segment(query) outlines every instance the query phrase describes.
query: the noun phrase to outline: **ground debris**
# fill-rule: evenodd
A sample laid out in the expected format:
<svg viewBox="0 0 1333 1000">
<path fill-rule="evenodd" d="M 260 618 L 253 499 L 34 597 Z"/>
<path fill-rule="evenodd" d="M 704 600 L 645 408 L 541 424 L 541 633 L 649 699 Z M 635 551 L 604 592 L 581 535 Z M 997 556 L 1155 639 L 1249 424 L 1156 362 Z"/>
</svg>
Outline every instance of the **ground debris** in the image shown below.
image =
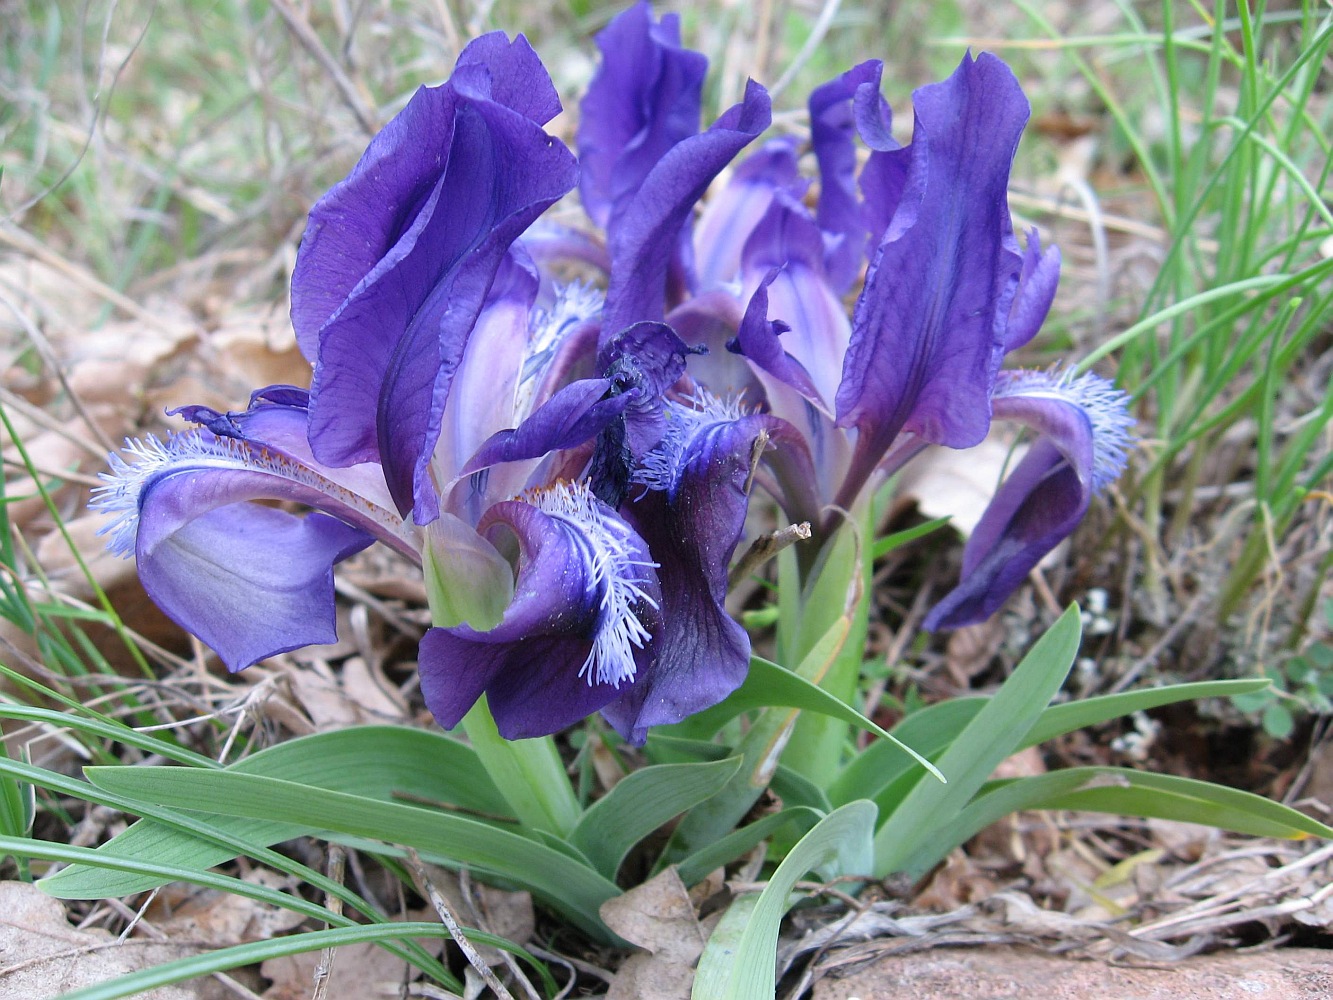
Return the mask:
<svg viewBox="0 0 1333 1000">
<path fill-rule="evenodd" d="M 77 929 L 69 923 L 61 903 L 27 882 L 0 882 L 0 977 L 0 1000 L 30 1000 L 57 995 L 208 950 L 209 942 L 184 939 L 157 941 L 136 938 L 120 941 L 103 929 Z M 141 993 L 146 1000 L 217 1000 L 231 996 L 220 983 L 206 979 Z"/>
</svg>

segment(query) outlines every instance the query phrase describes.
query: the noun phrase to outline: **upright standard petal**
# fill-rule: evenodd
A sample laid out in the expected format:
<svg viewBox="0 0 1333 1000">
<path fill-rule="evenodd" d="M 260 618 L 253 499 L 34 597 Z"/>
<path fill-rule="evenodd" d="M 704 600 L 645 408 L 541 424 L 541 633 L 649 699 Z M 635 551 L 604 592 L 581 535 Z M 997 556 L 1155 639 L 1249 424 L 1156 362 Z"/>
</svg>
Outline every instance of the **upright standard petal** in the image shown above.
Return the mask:
<svg viewBox="0 0 1333 1000">
<path fill-rule="evenodd" d="M 989 393 L 1003 352 L 1005 329 L 1021 262 L 1014 248 L 1006 194 L 1010 166 L 1029 108 L 1013 73 L 998 59 L 985 53 L 973 61 L 969 55 L 947 81 L 918 90 L 914 96 L 916 121 L 905 193 L 873 257 L 853 319 L 853 331 L 837 396 L 838 424 L 858 429 L 856 456 L 845 494 L 859 490 L 899 432 L 906 429 L 933 443 L 966 448 L 984 439 L 990 420 Z M 853 495 L 839 495 L 839 504 L 851 503 Z"/>
<path fill-rule="evenodd" d="M 611 270 L 603 329 L 604 341 L 638 321 L 659 321 L 665 316 L 667 277 L 684 228 L 695 205 L 715 176 L 750 142 L 767 128 L 771 121 L 770 101 L 764 88 L 750 80 L 743 101 L 726 112 L 707 131 L 681 141 L 662 156 L 625 203 L 608 230 Z"/>
<path fill-rule="evenodd" d="M 993 614 L 1046 554 L 1072 533 L 1088 509 L 1092 497 L 1122 472 L 1133 422 L 1127 410 L 1127 396 L 1093 373 L 1071 378 L 1058 372 L 1001 372 L 993 404 L 996 418 L 1018 420 L 1040 435 L 998 491 L 965 546 L 961 582 L 925 618 L 926 629 L 951 628 L 978 622 Z"/>
<path fill-rule="evenodd" d="M 840 295 L 846 292 L 856 279 L 863 261 L 867 233 L 855 185 L 856 151 L 853 140 L 856 130 L 853 101 L 861 91 L 865 100 L 878 99 L 883 64 L 871 59 L 813 90 L 808 103 L 811 126 L 811 141 L 819 167 L 820 189 L 816 218 L 821 229 L 832 237 L 826 260 L 826 267 L 833 290 Z M 887 132 L 891 123 L 885 105 L 882 127 Z"/>
<path fill-rule="evenodd" d="M 845 308 L 826 271 L 824 241 L 820 228 L 803 205 L 783 195 L 778 195 L 747 241 L 743 255 L 747 287 L 754 287 L 757 278 L 778 269 L 767 291 L 769 316 L 790 328 L 783 340 L 783 349 L 807 371 L 814 393 L 794 382 L 788 382 L 825 412 L 831 415 L 851 334 Z M 754 360 L 777 377 L 789 381 L 755 355 Z M 792 420 L 791 412 L 781 412 L 781 416 Z"/>
<path fill-rule="evenodd" d="M 781 192 L 795 199 L 802 198 L 809 184 L 799 176 L 795 137 L 784 136 L 767 141 L 737 167 L 724 189 L 709 199 L 704 208 L 694 235 L 696 276 L 701 289 L 706 290 L 715 285 L 736 281 L 740 272 L 742 251 L 751 234 L 767 213 L 775 195 Z"/>
<path fill-rule="evenodd" d="M 458 71 L 461 80 L 418 92 L 404 114 L 406 125 L 389 127 L 390 140 L 372 142 L 373 162 L 388 158 L 420 163 L 419 173 L 434 180 L 411 209 L 407 226 L 388 250 L 374 263 L 318 330 L 319 352 L 312 395 L 310 435 L 317 457 L 332 466 L 379 460 L 400 513 L 414 509 L 419 524 L 431 520 L 439 508 L 428 470 L 451 381 L 494 277 L 510 245 L 537 216 L 573 186 L 577 170 L 571 154 L 528 116 L 533 107 L 522 103 L 518 110 L 494 98 L 496 92 L 515 100 L 506 87 L 495 86 L 510 58 L 495 67 L 467 61 Z M 384 203 L 350 181 L 331 192 L 317 218 L 340 212 L 345 224 L 318 240 L 311 252 L 324 262 L 345 251 L 362 264 L 360 252 L 347 250 L 347 242 L 360 240 L 358 223 L 375 232 Z M 319 281 L 325 272 L 312 262 L 301 274 L 306 281 Z M 421 132 L 423 120 L 435 127 Z"/>
<path fill-rule="evenodd" d="M 439 154 L 447 150 L 451 132 L 452 87 L 423 88 L 375 137 L 351 173 L 315 204 L 300 247 L 292 282 L 292 319 L 302 353 L 313 363 L 317 360 L 319 330 L 352 292 L 400 242 L 436 186 L 442 169 Z M 511 43 L 498 31 L 472 41 L 459 57 L 458 66 L 476 65 L 485 71 L 494 99 L 542 125 L 560 111 L 560 102 L 537 56 L 521 36 Z"/>
<path fill-rule="evenodd" d="M 577 140 L 581 170 L 579 185 L 583 206 L 596 225 L 604 229 L 663 156 L 676 145 L 699 131 L 702 86 L 707 67 L 706 57 L 680 46 L 679 17 L 672 13 L 655 22 L 650 3 L 642 2 L 616 16 L 596 38 L 603 59 L 582 103 Z"/>
<path fill-rule="evenodd" d="M 560 485 L 493 506 L 479 526 L 481 534 L 503 547 L 508 536 L 517 541 L 518 571 L 513 600 L 497 628 L 483 632 L 465 627 L 431 629 L 421 643 L 420 666 L 423 696 L 441 726 L 452 729 L 484 692 L 501 736 L 512 739 L 546 736 L 581 720 L 624 692 L 651 660 L 650 639 L 659 625 L 660 591 L 646 545 L 618 515 L 595 499 L 584 485 Z"/>
<path fill-rule="evenodd" d="M 1006 353 L 1015 350 L 1030 341 L 1042 326 L 1053 302 L 1060 275 L 1061 255 L 1058 247 L 1052 246 L 1043 251 L 1038 231 L 1034 227 L 1027 232 L 1027 246 L 1024 255 L 1017 289 L 1007 325 L 1005 343 Z"/>
</svg>

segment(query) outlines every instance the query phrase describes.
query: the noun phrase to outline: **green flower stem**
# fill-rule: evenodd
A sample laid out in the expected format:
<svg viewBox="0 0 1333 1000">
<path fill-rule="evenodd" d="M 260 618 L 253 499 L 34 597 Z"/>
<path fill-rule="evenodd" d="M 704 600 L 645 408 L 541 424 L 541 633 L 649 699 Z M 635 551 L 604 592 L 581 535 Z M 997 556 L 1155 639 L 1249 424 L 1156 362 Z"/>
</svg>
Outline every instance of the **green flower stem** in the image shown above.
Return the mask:
<svg viewBox="0 0 1333 1000">
<path fill-rule="evenodd" d="M 779 634 L 779 662 L 795 670 L 834 622 L 845 616 L 851 620 L 850 635 L 824 676 L 815 679 L 822 688 L 848 705 L 856 706 L 868 621 L 870 595 L 872 519 L 869 502 L 863 502 L 827 542 L 809 578 L 803 581 L 797 627 Z M 827 787 L 838 773 L 852 729 L 847 722 L 817 713 L 805 713 L 796 724 L 784 754 L 783 763 L 821 787 Z"/>
<path fill-rule="evenodd" d="M 687 813 L 678 826 L 663 856 L 664 863 L 675 863 L 714 843 L 733 831 L 768 787 L 801 713 L 801 709 L 772 705 L 761 711 L 750 728 L 731 753 L 742 758 L 737 772 L 723 789 Z M 843 617 L 834 621 L 829 629 L 815 642 L 795 672 L 812 683 L 819 683 L 845 647 L 849 628 L 849 621 Z"/>
<path fill-rule="evenodd" d="M 508 740 L 501 737 L 483 695 L 464 718 L 462 723 L 471 744 L 489 774 L 524 827 L 550 833 L 562 839 L 567 837 L 577 824 L 581 811 L 573 787 L 552 738 Z"/>
</svg>

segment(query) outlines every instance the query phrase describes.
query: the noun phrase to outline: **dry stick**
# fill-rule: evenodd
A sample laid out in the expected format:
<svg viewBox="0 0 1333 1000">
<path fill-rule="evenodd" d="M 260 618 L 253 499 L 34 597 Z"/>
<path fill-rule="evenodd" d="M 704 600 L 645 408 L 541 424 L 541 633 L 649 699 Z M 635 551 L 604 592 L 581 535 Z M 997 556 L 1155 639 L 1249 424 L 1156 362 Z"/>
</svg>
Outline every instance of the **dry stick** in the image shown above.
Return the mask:
<svg viewBox="0 0 1333 1000">
<path fill-rule="evenodd" d="M 162 332 L 173 335 L 178 331 L 128 297 L 105 284 L 90 273 L 39 242 L 25 232 L 9 224 L 0 224 L 0 242 L 8 245 L 24 255 L 44 263 L 82 288 L 96 295 L 128 315 Z M 193 330 L 197 334 L 202 333 L 202 329 L 196 323 Z"/>
<path fill-rule="evenodd" d="M 335 952 L 335 948 L 327 947 L 322 950 L 320 960 L 314 972 L 314 989 L 311 1000 L 324 1000 L 327 994 Z M 344 877 L 346 853 L 344 848 L 336 844 L 330 844 L 327 873 L 330 880 L 341 885 Z M 326 893 L 325 906 L 336 915 L 342 915 L 343 906 L 342 899 L 330 893 Z"/>
<path fill-rule="evenodd" d="M 4 457 L 0 460 L 6 466 L 26 473 L 30 471 L 51 479 L 64 482 L 75 483 L 95 488 L 104 486 L 105 482 L 98 477 L 73 471 L 54 470 L 33 462 L 30 470 L 27 464 L 15 459 Z"/>
<path fill-rule="evenodd" d="M 134 911 L 119 899 L 111 898 L 105 902 L 123 916 L 137 921 L 137 925 L 145 931 L 149 937 L 158 942 L 178 944 L 186 942 L 176 942 L 167 934 L 147 920 L 135 915 Z M 235 979 L 222 972 L 213 972 L 212 977 L 228 990 L 244 1000 L 263 1000 L 259 996 Z M 117 941 L 112 947 L 124 947 L 127 942 Z M 200 943 L 202 949 L 208 946 Z"/>
<path fill-rule="evenodd" d="M 331 78 L 344 102 L 352 112 L 361 127 L 368 136 L 374 136 L 378 130 L 375 113 L 366 107 L 355 86 L 323 45 L 318 36 L 307 20 L 292 7 L 288 0 L 271 0 L 271 5 L 283 19 L 289 29 Z"/>
<path fill-rule="evenodd" d="M 469 963 L 479 974 L 500 1000 L 515 1000 L 463 933 L 460 925 L 443 897 L 430 880 L 418 854 L 414 848 L 407 847 L 407 861 L 420 890 L 425 892 L 443 923 Z"/>
<path fill-rule="evenodd" d="M 473 918 L 479 927 L 485 930 L 491 929 L 483 923 L 484 919 L 478 902 L 473 893 L 471 876 L 465 867 L 459 870 L 459 884 L 460 892 Z M 541 996 L 521 969 L 514 955 L 504 949 L 499 949 L 499 953 L 506 966 L 531 1000 L 541 1000 Z"/>
<path fill-rule="evenodd" d="M 105 451 L 114 450 L 114 445 L 87 411 L 81 399 L 69 383 L 63 367 L 50 343 L 28 316 L 6 297 L 0 293 L 0 303 L 9 309 L 22 326 L 31 344 L 54 374 L 79 416 Z"/>
<path fill-rule="evenodd" d="M 789 85 L 817 50 L 828 30 L 840 6 L 840 0 L 826 0 L 815 23 L 801 48 L 778 80 L 769 90 L 771 96 L 776 97 Z"/>
<path fill-rule="evenodd" d="M 7 389 L 0 387 L 0 405 L 14 411 L 33 423 L 57 435 L 81 448 L 100 462 L 106 460 L 106 450 L 70 430 L 62 422 L 45 411 Z"/>
<path fill-rule="evenodd" d="M 728 590 L 734 587 L 762 564 L 796 542 L 809 539 L 811 535 L 811 526 L 809 521 L 768 532 L 756 538 L 749 548 L 729 573 Z"/>
</svg>

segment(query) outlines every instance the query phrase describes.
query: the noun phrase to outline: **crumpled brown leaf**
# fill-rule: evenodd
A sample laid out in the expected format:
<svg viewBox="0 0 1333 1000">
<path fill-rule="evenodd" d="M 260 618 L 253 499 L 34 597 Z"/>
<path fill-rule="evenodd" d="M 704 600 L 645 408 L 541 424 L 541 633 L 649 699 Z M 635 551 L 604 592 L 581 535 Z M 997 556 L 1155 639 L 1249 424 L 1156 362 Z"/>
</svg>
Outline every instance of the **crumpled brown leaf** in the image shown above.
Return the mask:
<svg viewBox="0 0 1333 1000">
<path fill-rule="evenodd" d="M 188 940 L 157 941 L 134 938 L 119 943 L 107 930 L 78 930 L 68 922 L 62 904 L 29 883 L 0 881 L 0 997 L 28 1000 L 56 996 L 143 969 L 199 953 L 208 946 Z M 213 979 L 202 979 L 141 994 L 147 1000 L 218 1000 L 232 995 Z"/>
<path fill-rule="evenodd" d="M 688 1000 L 694 980 L 694 969 L 708 937 L 696 916 L 693 902 L 675 868 L 670 867 L 650 880 L 603 904 L 599 913 L 612 930 L 646 952 L 633 954 L 621 967 L 607 994 L 609 1000 Z"/>
</svg>

